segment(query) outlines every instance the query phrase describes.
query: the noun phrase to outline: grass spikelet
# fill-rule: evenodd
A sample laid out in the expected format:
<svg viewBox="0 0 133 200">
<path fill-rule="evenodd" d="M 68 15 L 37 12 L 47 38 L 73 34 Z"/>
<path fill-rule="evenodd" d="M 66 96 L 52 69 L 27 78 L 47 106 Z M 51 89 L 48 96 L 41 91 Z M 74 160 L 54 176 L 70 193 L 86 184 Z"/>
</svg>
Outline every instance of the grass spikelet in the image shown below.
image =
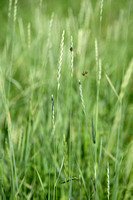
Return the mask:
<svg viewBox="0 0 133 200">
<path fill-rule="evenodd" d="M 133 68 L 133 59 L 132 59 L 127 70 L 122 83 L 121 87 L 121 91 L 119 97 L 120 95 L 120 100 L 122 100 L 124 96 L 126 88 L 130 80 L 132 74 Z"/>
<path fill-rule="evenodd" d="M 17 10 L 17 8 L 18 0 L 15 0 L 14 5 L 14 24 L 16 22 Z"/>
<path fill-rule="evenodd" d="M 103 0 L 101 0 L 100 13 L 100 24 L 102 22 L 102 18 L 103 8 Z"/>
<path fill-rule="evenodd" d="M 60 79 L 61 73 L 62 59 L 63 55 L 64 43 L 64 37 L 65 31 L 63 30 L 61 42 L 60 49 L 60 53 L 58 67 L 57 80 L 58 86 L 57 87 L 59 91 L 60 85 Z"/>
<path fill-rule="evenodd" d="M 86 117 L 85 107 L 83 95 L 82 90 L 82 86 L 80 80 L 79 81 L 79 88 L 81 100 L 83 109 L 83 111 Z"/>
<path fill-rule="evenodd" d="M 73 77 L 73 50 L 71 52 L 71 77 Z M 73 48 L 73 39 L 71 35 L 71 47 Z"/>
<path fill-rule="evenodd" d="M 12 0 L 9 0 L 9 4 L 8 13 L 8 17 L 10 20 L 12 6 Z"/>
<path fill-rule="evenodd" d="M 30 50 L 31 44 L 31 25 L 29 21 L 27 29 L 28 39 L 28 47 Z"/>
<path fill-rule="evenodd" d="M 107 163 L 107 199 L 109 200 L 110 192 L 110 187 L 109 174 L 109 163 Z"/>
</svg>

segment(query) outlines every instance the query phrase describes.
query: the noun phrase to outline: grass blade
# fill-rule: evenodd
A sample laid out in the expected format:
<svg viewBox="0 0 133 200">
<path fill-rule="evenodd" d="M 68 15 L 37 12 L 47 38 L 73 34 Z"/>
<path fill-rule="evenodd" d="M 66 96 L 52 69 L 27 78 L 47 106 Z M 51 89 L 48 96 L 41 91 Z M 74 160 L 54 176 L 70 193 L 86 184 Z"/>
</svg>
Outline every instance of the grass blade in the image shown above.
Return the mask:
<svg viewBox="0 0 133 200">
<path fill-rule="evenodd" d="M 108 75 L 105 73 L 106 78 L 112 89 L 114 93 L 120 102 L 119 96 L 117 92 L 110 79 Z"/>
</svg>

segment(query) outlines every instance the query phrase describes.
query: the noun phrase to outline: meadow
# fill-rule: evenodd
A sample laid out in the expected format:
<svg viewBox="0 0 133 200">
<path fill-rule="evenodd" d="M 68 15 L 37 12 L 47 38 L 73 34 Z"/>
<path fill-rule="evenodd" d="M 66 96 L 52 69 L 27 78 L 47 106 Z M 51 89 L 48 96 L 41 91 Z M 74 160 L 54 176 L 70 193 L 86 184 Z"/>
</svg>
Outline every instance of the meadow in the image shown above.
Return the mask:
<svg viewBox="0 0 133 200">
<path fill-rule="evenodd" d="M 86 200 L 129 200 L 133 199 L 133 81 L 132 77 L 133 65 L 133 4 L 132 0 L 123 1 L 104 0 L 62 1 L 64 0 L 52 1 L 30 1 L 9 0 L 9 2 L 5 1 L 1 1 L 1 7 L 0 20 L 1 24 L 0 39 L 0 132 L 0 200 L 15 200 L 32 199 L 37 200 L 41 199 L 56 200 L 61 199 Z"/>
</svg>

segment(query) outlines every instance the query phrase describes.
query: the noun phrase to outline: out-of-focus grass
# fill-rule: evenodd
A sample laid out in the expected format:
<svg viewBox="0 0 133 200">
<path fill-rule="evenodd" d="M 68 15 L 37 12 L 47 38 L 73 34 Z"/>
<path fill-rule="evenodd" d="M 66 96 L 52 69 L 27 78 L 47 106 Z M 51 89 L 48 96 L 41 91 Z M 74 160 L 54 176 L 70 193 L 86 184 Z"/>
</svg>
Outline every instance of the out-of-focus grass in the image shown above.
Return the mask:
<svg viewBox="0 0 133 200">
<path fill-rule="evenodd" d="M 133 66 L 132 53 L 133 49 L 132 45 L 133 39 L 132 33 L 133 25 L 133 6 L 132 1 L 103 1 L 103 8 L 101 13 L 102 19 L 100 23 L 100 1 L 92 1 L 78 1 L 75 7 L 74 2 L 53 1 L 47 2 L 18 1 L 17 6 L 16 22 L 14 19 L 14 0 L 11 9 L 11 14 L 8 18 L 8 4 L 1 1 L 3 8 L 0 14 L 1 25 L 0 54 L 0 95 L 1 99 L 0 106 L 1 113 L 0 118 L 0 194 L 1 199 L 106 199 L 132 199 L 133 158 L 132 157 L 133 150 L 132 135 L 133 106 L 132 101 L 133 97 L 132 92 L 132 74 Z M 57 77 L 60 73 L 60 88 L 57 87 Z M 97 62 L 95 53 L 96 49 L 96 40 L 98 46 L 97 51 L 98 55 Z M 70 47 L 72 42 L 70 38 L 73 38 L 73 56 Z M 100 68 L 100 59 L 101 61 L 101 78 L 99 82 Z M 88 72 L 86 76 L 81 75 L 84 70 Z M 73 77 L 72 74 L 72 59 L 73 61 Z M 50 96 L 53 95 L 52 102 Z M 64 29 L 64 37 L 62 35 Z"/>
</svg>

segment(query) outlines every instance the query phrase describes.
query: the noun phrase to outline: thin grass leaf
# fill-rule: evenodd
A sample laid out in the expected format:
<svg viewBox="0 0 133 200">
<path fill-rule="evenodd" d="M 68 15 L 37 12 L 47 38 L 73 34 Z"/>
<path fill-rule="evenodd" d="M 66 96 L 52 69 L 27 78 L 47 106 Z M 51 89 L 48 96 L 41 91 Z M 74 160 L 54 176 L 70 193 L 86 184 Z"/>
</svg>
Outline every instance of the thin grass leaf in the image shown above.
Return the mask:
<svg viewBox="0 0 133 200">
<path fill-rule="evenodd" d="M 110 79 L 106 73 L 105 74 L 106 78 L 112 89 L 119 101 L 120 101 L 119 96 L 117 92 Z"/>
<path fill-rule="evenodd" d="M 45 195 L 45 192 L 42 180 L 40 175 L 37 169 L 35 168 L 34 168 L 36 171 L 41 185 L 42 189 Z"/>
</svg>

